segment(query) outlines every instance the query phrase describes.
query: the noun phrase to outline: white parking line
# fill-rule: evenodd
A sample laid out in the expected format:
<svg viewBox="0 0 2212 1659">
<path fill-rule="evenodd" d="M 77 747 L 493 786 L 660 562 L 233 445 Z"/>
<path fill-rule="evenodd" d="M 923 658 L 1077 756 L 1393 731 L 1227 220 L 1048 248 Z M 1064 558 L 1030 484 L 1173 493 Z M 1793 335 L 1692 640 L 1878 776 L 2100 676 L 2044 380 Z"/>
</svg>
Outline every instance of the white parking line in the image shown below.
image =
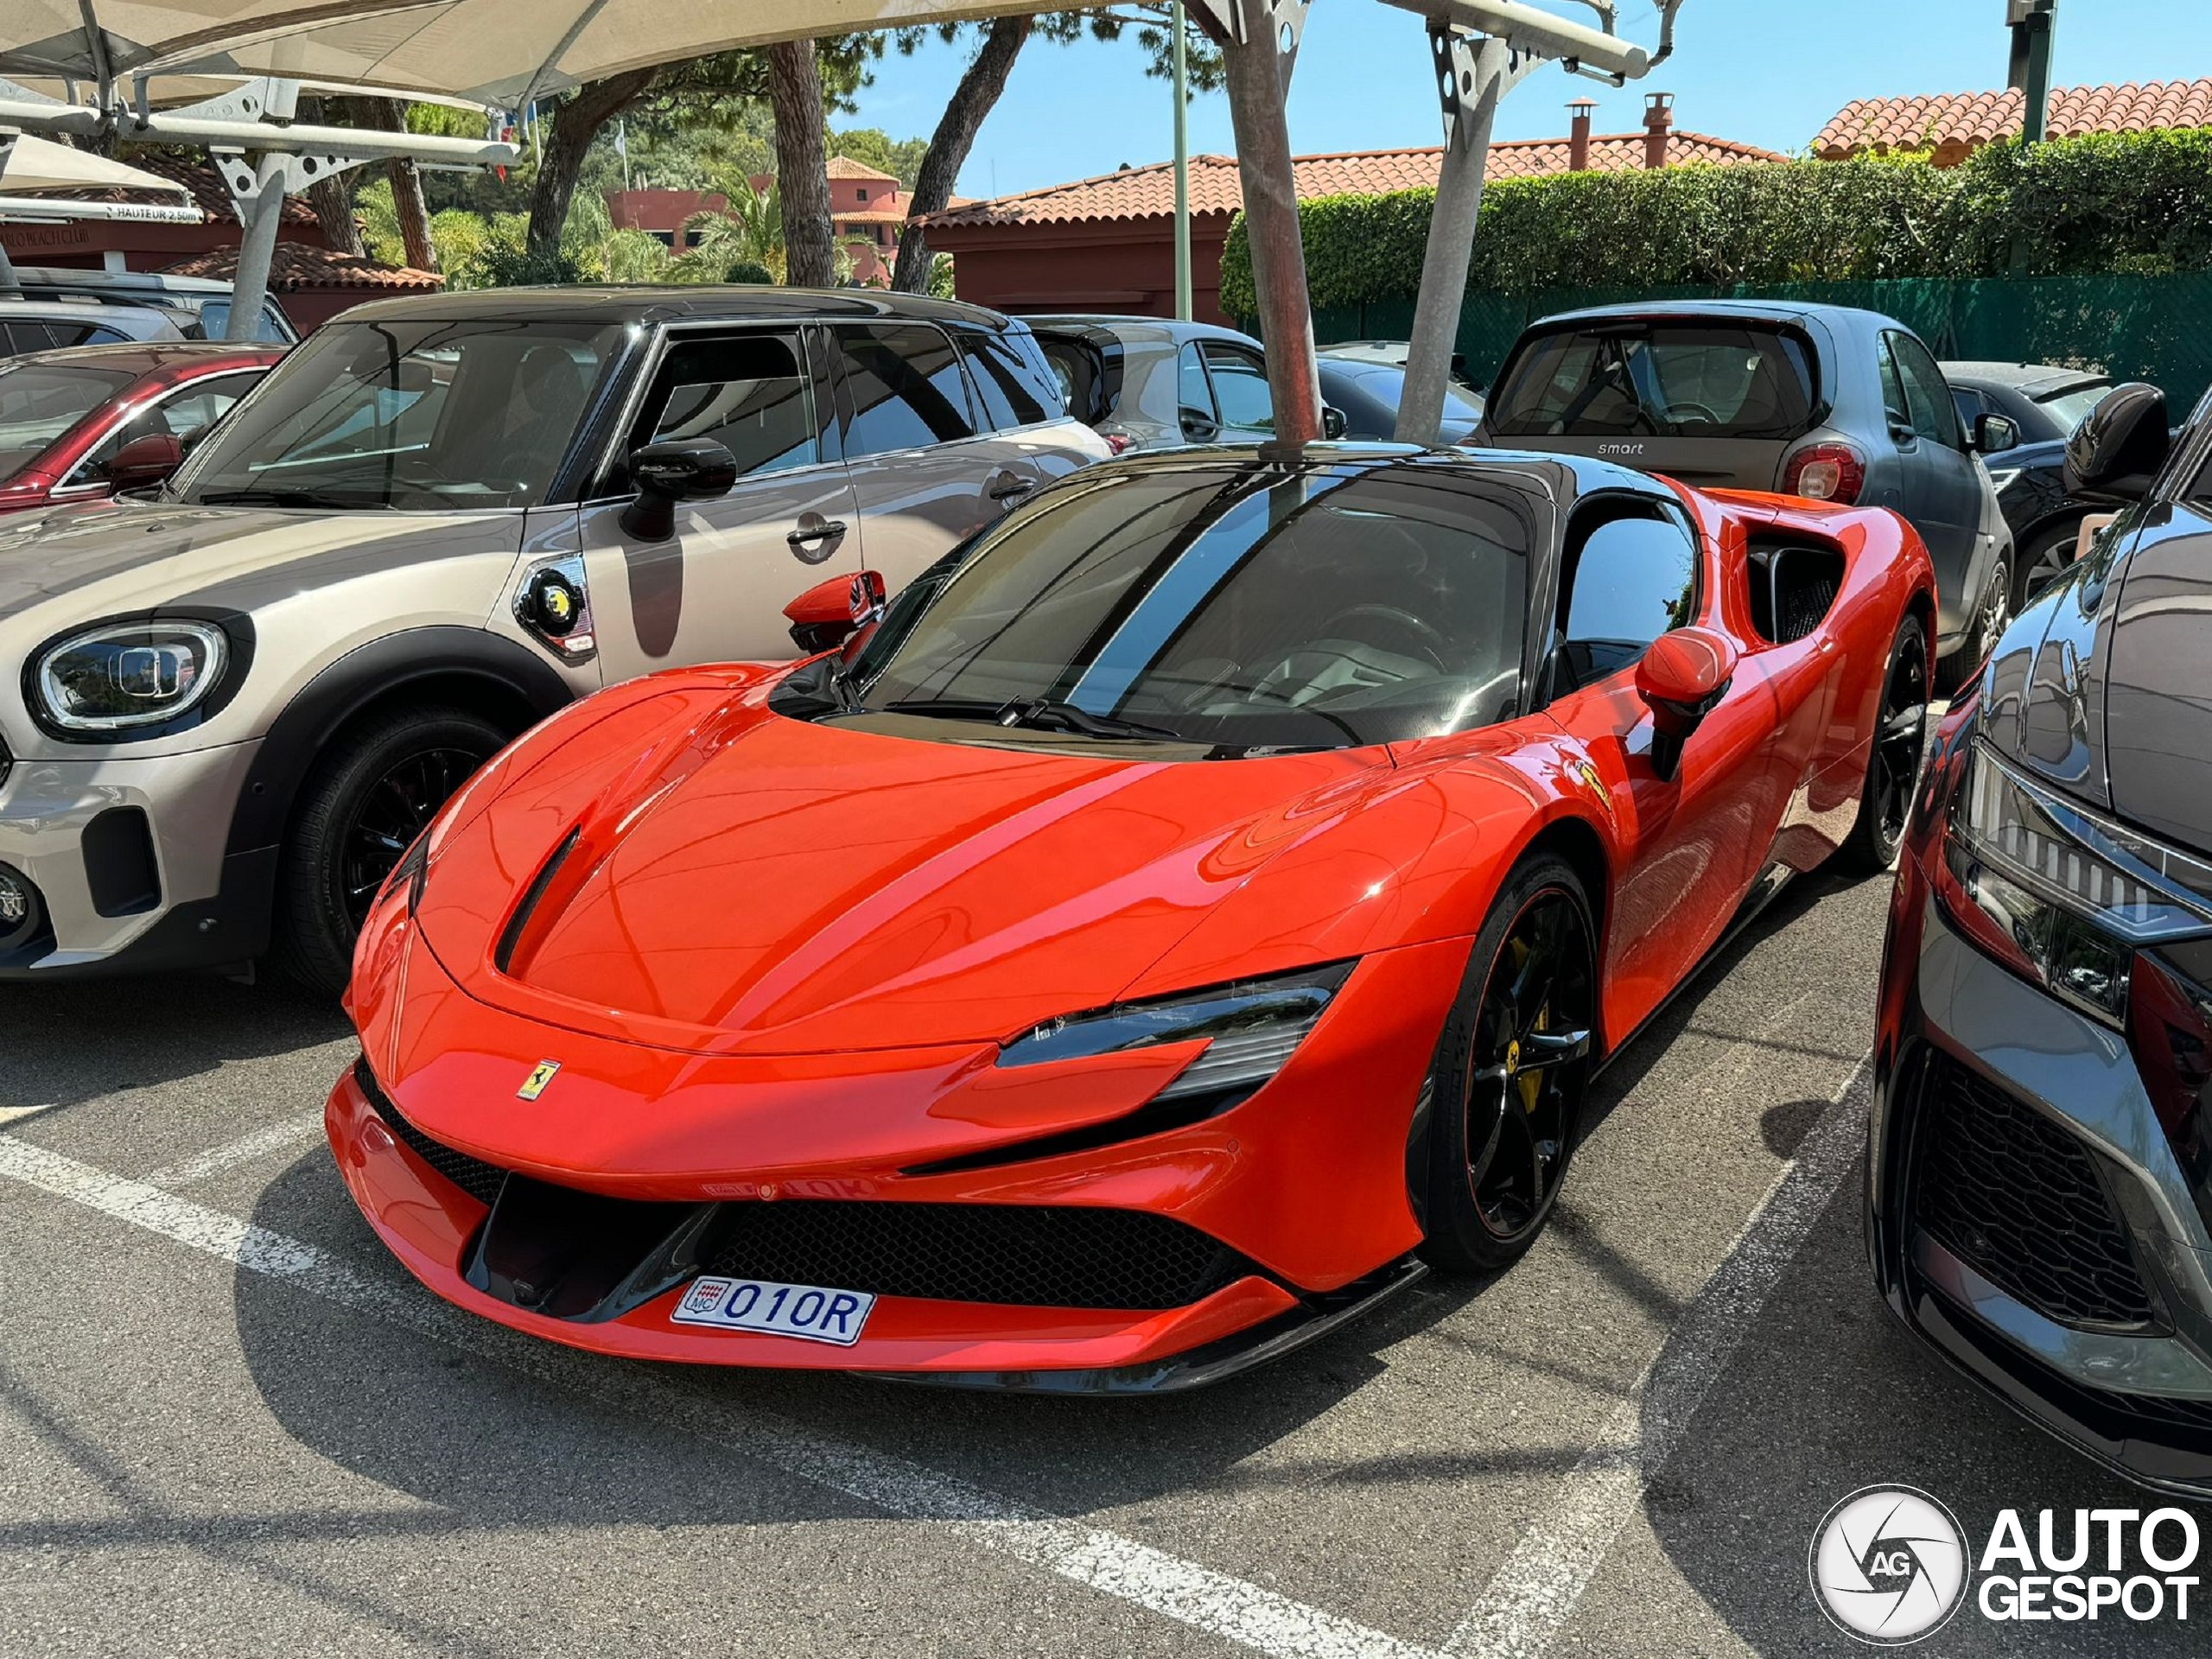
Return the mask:
<svg viewBox="0 0 2212 1659">
<path fill-rule="evenodd" d="M 149 1185 L 164 1189 L 190 1185 L 269 1154 L 314 1140 L 323 1132 L 324 1112 L 321 1109 L 267 1125 L 235 1140 L 152 1172 L 144 1178 Z"/>
<path fill-rule="evenodd" d="M 0 1124 L 13 1122 L 53 1109 L 54 1103 L 27 1106 L 0 1107 Z"/>
<path fill-rule="evenodd" d="M 650 1418 L 906 1519 L 946 1524 L 962 1538 L 1240 1644 L 1282 1659 L 1437 1659 L 1418 1646 L 1078 1520 L 1052 1517 L 930 1468 L 762 1412 L 743 1414 L 644 1368 L 618 1367 L 464 1314 L 410 1285 L 397 1287 L 372 1280 L 315 1247 L 57 1153 L 0 1134 L 0 1175 L 329 1300 L 589 1396 L 636 1418 Z"/>
<path fill-rule="evenodd" d="M 1445 1653 L 1469 1659 L 1540 1659 L 1570 1616 L 1620 1532 L 1643 1502 L 1645 1486 L 1674 1453 L 1713 1382 L 1717 1380 L 1859 1153 L 1871 1075 L 1870 1065 L 1863 1060 L 1843 1090 L 1810 1130 L 1718 1268 L 1675 1324 L 1666 1344 L 1563 1483 L 1566 1489 L 1554 1511 L 1529 1529 L 1474 1608 L 1443 1646 Z"/>
</svg>

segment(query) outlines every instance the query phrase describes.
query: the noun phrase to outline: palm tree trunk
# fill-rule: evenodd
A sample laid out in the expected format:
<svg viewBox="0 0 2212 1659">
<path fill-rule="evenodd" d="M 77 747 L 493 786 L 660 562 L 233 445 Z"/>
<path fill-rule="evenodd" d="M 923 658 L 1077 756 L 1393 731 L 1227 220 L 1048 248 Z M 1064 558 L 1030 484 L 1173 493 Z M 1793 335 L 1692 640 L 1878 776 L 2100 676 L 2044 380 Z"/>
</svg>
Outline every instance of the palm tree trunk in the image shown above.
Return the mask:
<svg viewBox="0 0 2212 1659">
<path fill-rule="evenodd" d="M 658 69 L 650 67 L 626 72 L 582 86 L 543 122 L 543 149 L 532 189 L 526 243 L 531 253 L 549 259 L 557 254 L 573 195 L 588 151 L 607 124 L 630 107 L 651 86 Z"/>
<path fill-rule="evenodd" d="M 945 207 L 981 125 L 1003 92 L 1014 61 L 1031 31 L 1032 19 L 1025 16 L 995 19 L 977 54 L 959 81 L 934 132 L 918 171 L 891 286 L 896 291 L 919 293 L 927 289 L 931 263 L 923 228 L 913 221 Z"/>
<path fill-rule="evenodd" d="M 794 287 L 827 288 L 836 282 L 835 236 L 826 172 L 826 141 L 822 88 L 814 43 L 805 39 L 766 47 L 772 105 L 788 283 Z"/>
</svg>

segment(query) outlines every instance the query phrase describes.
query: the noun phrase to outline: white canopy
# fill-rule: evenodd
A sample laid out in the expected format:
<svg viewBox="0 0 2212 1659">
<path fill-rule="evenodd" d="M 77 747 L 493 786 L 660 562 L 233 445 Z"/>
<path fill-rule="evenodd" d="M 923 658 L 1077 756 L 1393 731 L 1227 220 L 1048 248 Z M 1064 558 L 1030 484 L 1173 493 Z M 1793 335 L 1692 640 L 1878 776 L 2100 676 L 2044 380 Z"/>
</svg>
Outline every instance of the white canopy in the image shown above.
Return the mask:
<svg viewBox="0 0 2212 1659">
<path fill-rule="evenodd" d="M 154 193 L 188 199 L 190 193 L 185 187 L 147 171 L 27 133 L 16 137 L 10 144 L 0 137 L 0 195 L 72 194 L 94 190 L 123 189 Z"/>
<path fill-rule="evenodd" d="M 1044 0 L 10 0 L 0 34 L 0 75 L 124 82 L 140 73 L 194 71 L 363 84 L 407 94 L 454 97 L 512 108 L 531 98 L 623 71 L 735 48 L 834 34 L 1046 10 Z"/>
</svg>

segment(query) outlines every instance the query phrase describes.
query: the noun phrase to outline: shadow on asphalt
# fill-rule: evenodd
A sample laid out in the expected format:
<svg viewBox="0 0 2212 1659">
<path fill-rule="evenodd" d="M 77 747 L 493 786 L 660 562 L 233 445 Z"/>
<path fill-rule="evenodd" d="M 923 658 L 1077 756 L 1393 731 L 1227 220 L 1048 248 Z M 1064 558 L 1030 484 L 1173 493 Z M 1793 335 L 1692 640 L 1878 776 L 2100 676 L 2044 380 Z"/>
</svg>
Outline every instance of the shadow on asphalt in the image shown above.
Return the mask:
<svg viewBox="0 0 2212 1659">
<path fill-rule="evenodd" d="M 2020 1510 L 2032 1542 L 2039 1509 L 2059 1510 L 2058 1538 L 2064 1547 L 2075 1508 L 2154 1509 L 2175 1501 L 2133 1487 L 2031 1426 L 1911 1339 L 1873 1291 L 1861 1238 L 1862 1163 L 1847 1176 L 1664 1469 L 1647 1487 L 1645 1510 L 1662 1547 L 1685 1579 L 1752 1649 L 1762 1656 L 1864 1653 L 1866 1649 L 1831 1628 L 1811 1600 L 1807 1559 L 1814 1532 L 1834 1504 L 1863 1485 L 1908 1484 L 1929 1491 L 1957 1514 L 1977 1558 L 2001 1509 Z M 1998 1623 L 1986 1620 L 1970 1600 L 1942 1631 L 1912 1650 L 1935 1659 L 2033 1659 L 2037 1656 L 2202 1654 L 2201 1586 L 2187 1622 L 2133 1623 L 2108 1610 L 2097 1623 Z M 2198 1508 L 2201 1527 L 2212 1539 L 2212 1509 Z"/>
<path fill-rule="evenodd" d="M 0 1105 L 72 1105 L 113 1092 L 175 1082 L 215 1071 L 227 1062 L 281 1054 L 344 1038 L 350 1027 L 335 1001 L 279 982 L 250 986 L 215 977 L 175 976 L 50 984 L 10 983 L 0 995 Z"/>
</svg>

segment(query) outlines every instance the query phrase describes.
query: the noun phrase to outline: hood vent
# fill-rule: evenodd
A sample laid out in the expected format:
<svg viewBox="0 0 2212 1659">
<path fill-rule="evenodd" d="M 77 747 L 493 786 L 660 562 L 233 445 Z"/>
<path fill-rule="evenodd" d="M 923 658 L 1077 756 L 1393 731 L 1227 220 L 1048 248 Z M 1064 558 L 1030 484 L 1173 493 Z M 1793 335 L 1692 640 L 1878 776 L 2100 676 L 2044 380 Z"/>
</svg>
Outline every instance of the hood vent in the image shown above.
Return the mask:
<svg viewBox="0 0 2212 1659">
<path fill-rule="evenodd" d="M 494 967 L 502 974 L 508 973 L 524 931 L 556 874 L 574 850 L 579 840 L 582 828 L 572 828 L 551 854 L 531 882 L 500 936 L 494 957 Z"/>
</svg>

